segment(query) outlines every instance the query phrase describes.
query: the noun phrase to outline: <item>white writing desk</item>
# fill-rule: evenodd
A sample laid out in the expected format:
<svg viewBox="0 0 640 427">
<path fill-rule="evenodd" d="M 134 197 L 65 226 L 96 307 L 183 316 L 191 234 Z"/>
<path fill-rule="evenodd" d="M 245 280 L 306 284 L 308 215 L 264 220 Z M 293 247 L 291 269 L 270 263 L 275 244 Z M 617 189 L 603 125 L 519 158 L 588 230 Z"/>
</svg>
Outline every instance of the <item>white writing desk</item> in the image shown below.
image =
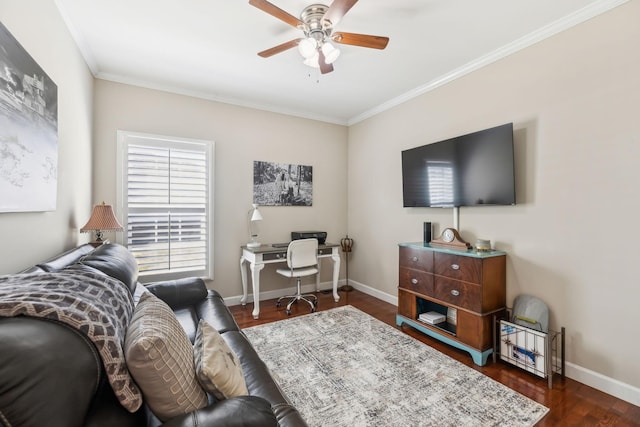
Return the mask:
<svg viewBox="0 0 640 427">
<path fill-rule="evenodd" d="M 249 263 L 252 280 L 254 309 L 252 313 L 254 319 L 258 319 L 259 311 L 260 272 L 266 264 L 286 262 L 287 247 L 275 247 L 270 244 L 264 244 L 257 248 L 249 248 L 246 246 L 242 246 L 242 255 L 240 259 L 240 266 L 243 290 L 243 295 L 241 299 L 242 305 L 246 305 L 248 296 L 246 263 Z M 338 302 L 340 298 L 337 291 L 340 267 L 339 244 L 326 243 L 318 246 L 318 258 L 332 257 L 333 265 L 333 296 L 335 301 Z M 319 292 L 320 276 L 320 268 L 321 264 L 319 259 L 318 266 L 318 272 L 316 275 L 316 292 Z"/>
</svg>

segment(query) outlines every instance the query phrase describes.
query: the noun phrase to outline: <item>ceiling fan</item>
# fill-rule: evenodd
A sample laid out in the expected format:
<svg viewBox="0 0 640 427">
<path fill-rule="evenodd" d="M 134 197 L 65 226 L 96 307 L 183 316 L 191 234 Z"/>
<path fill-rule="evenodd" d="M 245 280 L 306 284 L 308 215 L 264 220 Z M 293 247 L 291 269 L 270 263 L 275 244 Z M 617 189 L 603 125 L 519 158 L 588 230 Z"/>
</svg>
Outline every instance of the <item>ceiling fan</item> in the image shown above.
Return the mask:
<svg viewBox="0 0 640 427">
<path fill-rule="evenodd" d="M 283 10 L 266 0 L 249 0 L 249 4 L 300 30 L 304 33 L 304 37 L 292 40 L 258 53 L 259 56 L 266 58 L 297 46 L 300 53 L 304 58 L 304 64 L 312 67 L 320 68 L 322 75 L 333 71 L 333 63 L 338 57 L 340 53 L 339 49 L 335 48 L 331 42 L 350 45 L 378 49 L 383 49 L 387 46 L 389 38 L 385 37 L 342 32 L 333 32 L 334 28 L 342 18 L 358 0 L 334 0 L 331 6 L 320 4 L 313 4 L 304 8 L 299 19 Z"/>
</svg>

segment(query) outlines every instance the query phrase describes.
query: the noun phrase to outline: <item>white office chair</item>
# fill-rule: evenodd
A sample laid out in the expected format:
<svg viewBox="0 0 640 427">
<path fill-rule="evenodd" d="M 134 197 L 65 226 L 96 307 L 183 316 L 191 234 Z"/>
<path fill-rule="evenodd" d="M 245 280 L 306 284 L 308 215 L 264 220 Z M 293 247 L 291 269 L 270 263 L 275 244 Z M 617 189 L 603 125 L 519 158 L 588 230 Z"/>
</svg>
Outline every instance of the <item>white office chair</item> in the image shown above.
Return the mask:
<svg viewBox="0 0 640 427">
<path fill-rule="evenodd" d="M 318 260 L 317 256 L 318 242 L 316 238 L 295 240 L 288 245 L 287 254 L 287 262 L 288 268 L 282 268 L 275 270 L 280 274 L 287 277 L 297 279 L 297 294 L 284 296 L 278 299 L 276 306 L 280 307 L 282 299 L 292 298 L 286 308 L 287 315 L 291 315 L 291 308 L 292 304 L 300 300 L 306 301 L 311 307 L 311 313 L 315 312 L 318 301 L 316 296 L 312 294 L 302 294 L 301 289 L 301 277 L 313 275 L 318 273 Z"/>
</svg>

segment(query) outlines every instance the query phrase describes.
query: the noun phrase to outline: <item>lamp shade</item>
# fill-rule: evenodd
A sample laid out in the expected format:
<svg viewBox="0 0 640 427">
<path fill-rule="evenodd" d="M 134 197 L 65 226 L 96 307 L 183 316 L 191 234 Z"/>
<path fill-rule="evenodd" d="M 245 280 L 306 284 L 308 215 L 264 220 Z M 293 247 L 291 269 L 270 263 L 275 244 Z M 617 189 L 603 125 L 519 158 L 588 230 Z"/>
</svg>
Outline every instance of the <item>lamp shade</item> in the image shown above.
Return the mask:
<svg viewBox="0 0 640 427">
<path fill-rule="evenodd" d="M 330 64 L 332 64 L 337 59 L 340 54 L 340 50 L 336 48 L 330 43 L 327 42 L 322 45 L 322 50 L 325 57 L 325 63 Z"/>
<path fill-rule="evenodd" d="M 106 205 L 103 201 L 102 204 L 94 206 L 91 216 L 87 223 L 79 231 L 84 232 L 109 230 L 123 230 L 123 226 L 120 224 L 115 216 L 113 209 L 111 205 Z"/>
<path fill-rule="evenodd" d="M 313 57 L 316 52 L 317 42 L 314 38 L 310 37 L 303 39 L 299 42 L 298 47 L 299 53 L 306 59 Z"/>
<path fill-rule="evenodd" d="M 251 215 L 250 221 L 259 221 L 263 220 L 263 218 L 259 210 L 258 211 L 258 206 L 257 204 L 253 204 L 253 211 Z"/>
<path fill-rule="evenodd" d="M 259 210 L 257 204 L 253 204 L 251 210 L 249 210 L 247 218 L 248 218 L 248 222 L 249 236 L 250 240 L 247 244 L 247 248 L 257 248 L 261 246 L 258 240 L 258 222 L 264 220 Z"/>
<path fill-rule="evenodd" d="M 315 53 L 312 57 L 308 58 L 303 61 L 303 64 L 313 68 L 319 68 L 319 56 L 318 52 L 315 52 Z"/>
</svg>

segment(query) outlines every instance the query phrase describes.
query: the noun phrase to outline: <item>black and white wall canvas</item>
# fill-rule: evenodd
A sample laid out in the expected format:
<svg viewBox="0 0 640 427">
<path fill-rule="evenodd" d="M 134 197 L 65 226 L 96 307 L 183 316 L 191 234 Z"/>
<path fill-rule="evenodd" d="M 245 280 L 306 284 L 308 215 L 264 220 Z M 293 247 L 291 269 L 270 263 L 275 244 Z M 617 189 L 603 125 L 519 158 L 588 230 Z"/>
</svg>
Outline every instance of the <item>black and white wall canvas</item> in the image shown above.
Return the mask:
<svg viewBox="0 0 640 427">
<path fill-rule="evenodd" d="M 56 209 L 57 185 L 57 86 L 0 22 L 0 212 L 52 211 Z"/>
<path fill-rule="evenodd" d="M 313 179 L 312 166 L 279 163 L 260 161 L 254 161 L 254 180 L 253 203 L 262 206 L 312 206 L 313 193 L 312 188 Z"/>
</svg>

